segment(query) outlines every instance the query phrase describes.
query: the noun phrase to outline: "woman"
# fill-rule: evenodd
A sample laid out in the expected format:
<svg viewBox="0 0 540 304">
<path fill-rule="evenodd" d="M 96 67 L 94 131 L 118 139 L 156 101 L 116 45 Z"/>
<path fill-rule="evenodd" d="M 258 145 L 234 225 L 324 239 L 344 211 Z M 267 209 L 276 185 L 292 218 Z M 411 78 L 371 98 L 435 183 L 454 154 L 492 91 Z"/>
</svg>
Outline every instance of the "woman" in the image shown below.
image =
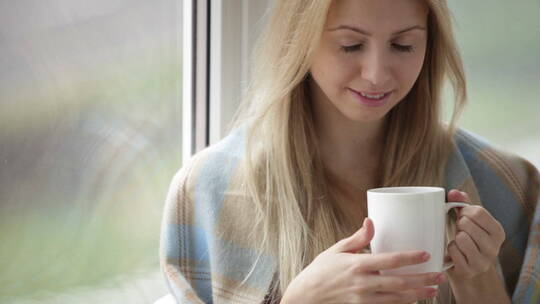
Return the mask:
<svg viewBox="0 0 540 304">
<path fill-rule="evenodd" d="M 180 303 L 280 303 L 408 303 L 438 297 L 439 303 L 510 303 L 533 303 L 536 295 L 539 247 L 540 215 L 535 214 L 540 185 L 537 170 L 523 159 L 494 149 L 485 142 L 463 130 L 456 130 L 456 122 L 466 102 L 466 86 L 462 64 L 452 32 L 450 14 L 445 0 L 278 0 L 257 49 L 249 93 L 232 132 L 226 139 L 194 156 L 174 178 L 167 200 L 162 230 L 161 262 L 171 291 Z M 444 274 L 434 273 L 404 276 L 382 276 L 378 270 L 420 263 L 430 258 L 422 252 L 401 252 L 390 254 L 370 254 L 367 247 L 375 232 L 371 220 L 366 219 L 366 189 L 402 185 L 441 186 L 448 190 L 448 201 L 476 202 L 459 211 L 455 238 L 448 246 L 448 253 L 455 266 Z M 455 93 L 454 112 L 449 125 L 441 123 L 442 89 L 446 79 L 451 80 Z"/>
</svg>

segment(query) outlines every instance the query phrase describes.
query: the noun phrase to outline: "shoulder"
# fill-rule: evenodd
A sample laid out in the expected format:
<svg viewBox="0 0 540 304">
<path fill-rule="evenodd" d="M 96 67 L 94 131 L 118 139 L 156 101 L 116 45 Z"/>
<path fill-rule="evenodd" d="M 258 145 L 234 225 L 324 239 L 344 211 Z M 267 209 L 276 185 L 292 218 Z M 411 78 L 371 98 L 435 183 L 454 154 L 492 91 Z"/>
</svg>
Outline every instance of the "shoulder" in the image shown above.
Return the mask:
<svg viewBox="0 0 540 304">
<path fill-rule="evenodd" d="M 529 292 L 535 289 L 534 282 L 538 272 L 538 265 L 540 238 L 540 208 L 536 208 L 540 203 L 540 175 L 537 169 L 528 161 L 503 147 L 496 147 L 483 138 L 469 131 L 461 129 L 455 134 L 455 142 L 461 155 L 477 187 L 482 203 L 503 226 L 506 233 L 506 239 L 499 254 L 499 258 L 508 290 L 513 291 L 513 299 L 519 301 L 527 299 Z"/>
<path fill-rule="evenodd" d="M 509 180 L 513 183 L 516 183 L 515 187 L 522 187 L 532 179 L 538 178 L 538 170 L 529 161 L 518 155 L 501 147 L 496 146 L 481 136 L 470 131 L 460 128 L 456 133 L 454 139 L 457 146 L 467 164 L 481 171 L 496 171 L 503 178 Z"/>
<path fill-rule="evenodd" d="M 245 128 L 239 128 L 234 130 L 224 138 L 218 142 L 196 153 L 178 170 L 173 179 L 171 185 L 171 190 L 178 192 L 185 192 L 189 194 L 196 194 L 197 189 L 205 189 L 204 193 L 223 192 L 227 186 L 231 177 L 244 153 L 244 140 Z"/>
<path fill-rule="evenodd" d="M 484 138 L 470 131 L 463 129 L 458 129 L 454 137 L 455 143 L 478 187 L 482 188 L 486 191 L 491 191 L 503 188 L 508 191 L 529 211 L 533 211 L 538 199 L 540 189 L 540 182 L 538 170 L 528 161 L 512 152 L 500 147 L 494 145 Z"/>
</svg>

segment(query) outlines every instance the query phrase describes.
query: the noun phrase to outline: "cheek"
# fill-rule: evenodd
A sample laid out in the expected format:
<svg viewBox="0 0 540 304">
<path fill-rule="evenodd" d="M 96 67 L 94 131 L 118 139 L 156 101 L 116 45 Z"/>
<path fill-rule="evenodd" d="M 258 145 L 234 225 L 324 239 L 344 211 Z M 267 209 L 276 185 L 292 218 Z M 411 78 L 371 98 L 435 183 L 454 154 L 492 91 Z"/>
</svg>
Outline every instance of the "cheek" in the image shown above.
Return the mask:
<svg viewBox="0 0 540 304">
<path fill-rule="evenodd" d="M 413 86 L 417 79 L 421 71 L 423 63 L 423 56 L 410 61 L 404 62 L 399 66 L 397 76 L 402 85 L 409 89 Z"/>
<path fill-rule="evenodd" d="M 332 55 L 326 55 L 323 60 L 318 60 L 312 64 L 312 70 L 313 76 L 323 90 L 329 95 L 336 95 L 341 93 L 349 81 L 354 77 L 355 71 L 355 67 L 354 65 Z"/>
<path fill-rule="evenodd" d="M 361 70 L 358 64 L 355 60 L 343 60 L 343 59 L 336 62 L 334 66 L 336 70 L 335 76 L 339 81 L 341 85 L 342 89 L 351 84 L 355 78 L 357 78 Z"/>
</svg>

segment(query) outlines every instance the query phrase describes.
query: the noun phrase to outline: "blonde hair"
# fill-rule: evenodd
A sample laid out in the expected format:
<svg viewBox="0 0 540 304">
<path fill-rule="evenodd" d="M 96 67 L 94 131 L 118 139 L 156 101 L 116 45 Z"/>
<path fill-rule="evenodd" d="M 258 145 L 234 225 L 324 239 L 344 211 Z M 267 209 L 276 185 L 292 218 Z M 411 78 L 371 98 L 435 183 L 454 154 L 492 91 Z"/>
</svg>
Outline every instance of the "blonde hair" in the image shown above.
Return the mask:
<svg viewBox="0 0 540 304">
<path fill-rule="evenodd" d="M 319 43 L 331 2 L 327 0 L 276 0 L 270 18 L 256 46 L 251 73 L 252 77 L 247 94 L 235 122 L 235 126 L 247 125 L 246 144 L 246 156 L 242 165 L 241 174 L 244 195 L 252 201 L 258 213 L 256 222 L 261 233 L 261 248 L 274 255 L 277 260 L 277 279 L 273 288 L 273 293 L 282 294 L 293 278 L 300 272 L 320 253 L 351 232 L 340 220 L 343 215 L 336 205 L 319 155 L 309 99 L 308 74 L 312 55 Z M 389 112 L 388 116 L 381 182 L 380 186 L 422 185 L 442 186 L 444 171 L 457 121 L 466 101 L 466 85 L 462 63 L 453 34 L 450 13 L 445 0 L 424 0 L 429 7 L 427 51 L 423 67 L 417 81 L 405 99 Z M 448 126 L 442 123 L 442 107 L 441 102 L 444 84 L 449 78 L 454 90 L 454 111 Z"/>
</svg>

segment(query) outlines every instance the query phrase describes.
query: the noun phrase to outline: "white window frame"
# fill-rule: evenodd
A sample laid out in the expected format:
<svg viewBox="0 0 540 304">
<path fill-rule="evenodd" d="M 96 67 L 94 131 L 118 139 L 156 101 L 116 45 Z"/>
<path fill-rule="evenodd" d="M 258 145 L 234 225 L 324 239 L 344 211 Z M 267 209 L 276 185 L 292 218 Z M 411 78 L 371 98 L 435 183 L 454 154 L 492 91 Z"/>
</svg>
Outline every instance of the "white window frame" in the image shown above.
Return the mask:
<svg viewBox="0 0 540 304">
<path fill-rule="evenodd" d="M 209 84 L 208 80 L 209 52 L 209 39 L 208 34 L 209 26 L 209 10 L 210 0 L 184 0 L 183 15 L 183 109 L 183 161 L 184 163 L 195 153 L 201 150 L 208 145 L 208 98 Z"/>
<path fill-rule="evenodd" d="M 254 43 L 262 28 L 267 10 L 272 1 L 264 0 L 213 0 L 211 6 L 210 43 L 211 47 L 210 54 L 210 63 L 209 128 L 209 143 L 213 144 L 224 137 L 247 86 L 250 58 Z"/>
<path fill-rule="evenodd" d="M 184 161 L 208 145 L 215 143 L 225 136 L 228 127 L 236 111 L 247 84 L 249 59 L 255 41 L 262 28 L 270 1 L 266 0 L 184 0 L 184 38 L 183 69 L 183 157 Z"/>
</svg>

